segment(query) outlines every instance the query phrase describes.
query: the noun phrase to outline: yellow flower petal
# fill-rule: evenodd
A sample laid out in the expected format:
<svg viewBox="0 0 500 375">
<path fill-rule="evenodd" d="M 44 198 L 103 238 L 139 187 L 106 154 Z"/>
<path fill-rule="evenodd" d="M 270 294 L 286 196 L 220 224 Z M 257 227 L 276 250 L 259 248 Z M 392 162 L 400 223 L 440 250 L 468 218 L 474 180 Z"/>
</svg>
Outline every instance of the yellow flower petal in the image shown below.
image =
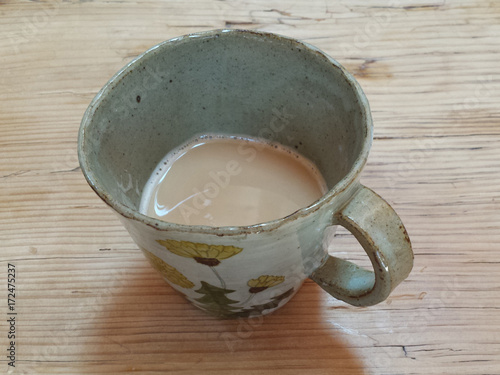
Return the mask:
<svg viewBox="0 0 500 375">
<path fill-rule="evenodd" d="M 158 240 L 157 242 L 171 252 L 177 255 L 188 258 L 207 258 L 221 260 L 229 258 L 241 252 L 243 249 L 238 247 L 219 245 L 211 245 L 203 243 L 195 243 L 187 241 L 163 240 Z"/>
<path fill-rule="evenodd" d="M 203 243 L 199 243 L 183 242 L 185 245 L 186 243 L 190 244 L 190 248 L 192 246 L 193 251 L 196 252 L 205 252 L 209 251 L 209 245 Z"/>
<path fill-rule="evenodd" d="M 206 253 L 207 254 L 206 257 L 209 258 L 217 258 L 217 257 L 219 254 L 219 252 L 217 248 L 215 247 L 210 247 Z"/>
<path fill-rule="evenodd" d="M 252 279 L 248 281 L 247 285 L 252 288 L 267 288 L 275 286 L 284 282 L 285 278 L 285 276 L 276 276 L 266 275 L 262 275 L 256 279 Z"/>
<path fill-rule="evenodd" d="M 160 258 L 148 251 L 143 248 L 141 249 L 150 263 L 156 270 L 160 272 L 163 277 L 172 283 L 184 288 L 191 288 L 195 285 L 189 280 L 180 272 L 174 267 L 168 264 Z"/>
</svg>

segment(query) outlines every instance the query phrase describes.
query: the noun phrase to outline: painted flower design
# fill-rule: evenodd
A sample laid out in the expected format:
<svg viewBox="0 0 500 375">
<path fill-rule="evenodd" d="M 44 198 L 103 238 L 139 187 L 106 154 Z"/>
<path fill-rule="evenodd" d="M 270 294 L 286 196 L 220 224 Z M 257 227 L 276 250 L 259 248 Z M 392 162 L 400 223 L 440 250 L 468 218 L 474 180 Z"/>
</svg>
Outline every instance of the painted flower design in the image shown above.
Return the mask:
<svg viewBox="0 0 500 375">
<path fill-rule="evenodd" d="M 284 282 L 286 276 L 280 276 L 262 275 L 256 279 L 252 279 L 248 281 L 247 285 L 250 287 L 249 292 L 255 294 L 263 291 L 271 287 L 273 287 Z"/>
<path fill-rule="evenodd" d="M 179 286 L 183 288 L 193 288 L 194 284 L 189 280 L 180 272 L 178 270 L 147 250 L 141 248 L 146 257 L 154 268 L 160 272 L 163 277 L 172 283 Z"/>
<path fill-rule="evenodd" d="M 157 242 L 171 252 L 180 256 L 193 259 L 198 263 L 206 265 L 210 267 L 214 267 L 220 264 L 221 260 L 229 258 L 241 252 L 243 249 L 238 247 L 219 245 L 210 245 L 202 243 L 197 243 L 185 241 L 165 240 L 158 240 Z"/>
</svg>

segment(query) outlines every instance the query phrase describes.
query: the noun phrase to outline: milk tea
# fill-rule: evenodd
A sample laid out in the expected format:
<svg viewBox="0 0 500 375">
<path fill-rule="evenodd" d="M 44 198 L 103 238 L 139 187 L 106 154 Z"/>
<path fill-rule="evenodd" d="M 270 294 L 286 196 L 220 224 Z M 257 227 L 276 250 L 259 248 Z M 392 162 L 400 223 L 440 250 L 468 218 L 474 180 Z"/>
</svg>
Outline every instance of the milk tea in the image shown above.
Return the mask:
<svg viewBox="0 0 500 375">
<path fill-rule="evenodd" d="M 169 222 L 181 224 L 217 226 L 246 226 L 265 222 L 284 217 L 311 204 L 327 192 L 326 183 L 315 165 L 303 156 L 282 145 L 252 138 L 212 135 L 198 137 L 168 153 L 153 172 L 143 191 L 140 208 L 141 213 Z"/>
</svg>

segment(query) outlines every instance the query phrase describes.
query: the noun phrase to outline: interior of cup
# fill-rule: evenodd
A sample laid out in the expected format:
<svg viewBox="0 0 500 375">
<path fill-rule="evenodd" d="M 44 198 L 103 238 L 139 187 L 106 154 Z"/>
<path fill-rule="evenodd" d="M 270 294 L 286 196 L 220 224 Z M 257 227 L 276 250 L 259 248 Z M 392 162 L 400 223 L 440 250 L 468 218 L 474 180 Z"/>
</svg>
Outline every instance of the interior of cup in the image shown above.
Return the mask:
<svg viewBox="0 0 500 375">
<path fill-rule="evenodd" d="M 170 40 L 151 49 L 123 69 L 101 90 L 88 109 L 82 122 L 79 143 L 79 155 L 83 171 L 93 188 L 105 199 L 111 198 L 134 210 L 138 210 L 143 187 L 157 165 L 169 151 L 198 135 L 210 133 L 258 137 L 277 142 L 296 150 L 316 164 L 331 189 L 366 158 L 371 138 L 371 120 L 367 102 L 361 90 L 352 77 L 337 63 L 316 50 L 294 40 L 273 35 L 244 31 L 232 30 L 207 32 Z"/>
</svg>

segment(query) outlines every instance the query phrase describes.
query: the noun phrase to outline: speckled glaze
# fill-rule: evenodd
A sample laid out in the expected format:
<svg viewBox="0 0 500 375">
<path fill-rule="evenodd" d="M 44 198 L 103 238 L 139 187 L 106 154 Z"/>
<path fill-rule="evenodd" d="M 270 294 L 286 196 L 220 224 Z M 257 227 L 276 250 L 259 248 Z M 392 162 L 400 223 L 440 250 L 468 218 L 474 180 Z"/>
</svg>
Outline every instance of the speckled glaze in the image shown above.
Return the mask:
<svg viewBox="0 0 500 375">
<path fill-rule="evenodd" d="M 269 313 L 285 304 L 301 286 L 306 277 L 310 277 L 332 295 L 354 305 L 365 306 L 383 301 L 396 285 L 406 278 L 412 268 L 413 256 L 408 235 L 398 216 L 384 200 L 357 181 L 367 158 L 372 138 L 372 122 L 368 102 L 354 78 L 338 63 L 311 45 L 277 35 L 241 30 L 214 30 L 175 38 L 153 47 L 126 66 L 109 81 L 92 101 L 83 118 L 79 135 L 78 151 L 82 170 L 89 184 L 102 199 L 115 210 L 135 241 L 152 264 L 171 286 L 200 308 L 218 317 L 238 317 Z M 198 134 L 207 133 L 242 135 L 265 138 L 296 149 L 319 167 L 330 189 L 320 200 L 284 218 L 247 227 L 226 227 L 188 226 L 159 221 L 138 212 L 142 189 L 154 168 L 167 152 Z M 325 228 L 338 224 L 343 225 L 356 236 L 372 261 L 374 272 L 365 271 L 348 262 L 329 256 L 323 243 Z"/>
</svg>

